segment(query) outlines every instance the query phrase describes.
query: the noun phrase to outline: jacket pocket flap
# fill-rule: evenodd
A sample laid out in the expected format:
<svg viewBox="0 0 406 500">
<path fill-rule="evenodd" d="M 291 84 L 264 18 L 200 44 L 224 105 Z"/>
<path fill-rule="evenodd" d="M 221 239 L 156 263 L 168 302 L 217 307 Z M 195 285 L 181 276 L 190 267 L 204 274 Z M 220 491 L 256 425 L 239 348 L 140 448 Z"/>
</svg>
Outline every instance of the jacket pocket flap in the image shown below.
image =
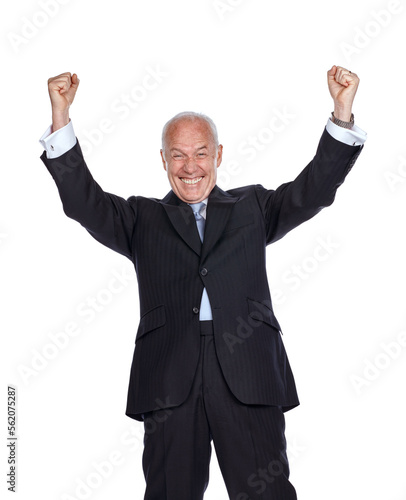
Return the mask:
<svg viewBox="0 0 406 500">
<path fill-rule="evenodd" d="M 141 317 L 136 337 L 136 342 L 140 338 L 147 333 L 164 325 L 166 322 L 165 305 L 160 305 L 148 311 Z"/>
<path fill-rule="evenodd" d="M 266 323 L 282 333 L 281 328 L 271 308 L 262 302 L 251 299 L 248 298 L 248 304 L 249 314 L 253 321 L 261 321 Z"/>
</svg>

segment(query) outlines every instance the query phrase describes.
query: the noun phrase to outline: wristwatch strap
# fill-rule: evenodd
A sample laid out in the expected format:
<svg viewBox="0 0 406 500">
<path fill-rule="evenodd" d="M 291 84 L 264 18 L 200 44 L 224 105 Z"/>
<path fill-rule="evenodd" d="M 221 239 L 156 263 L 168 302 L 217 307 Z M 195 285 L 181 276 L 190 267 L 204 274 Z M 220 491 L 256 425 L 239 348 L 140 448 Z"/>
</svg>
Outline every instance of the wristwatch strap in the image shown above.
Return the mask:
<svg viewBox="0 0 406 500">
<path fill-rule="evenodd" d="M 332 116 L 331 119 L 333 122 L 334 123 L 339 126 L 347 129 L 351 129 L 354 124 L 354 114 L 352 113 L 351 115 L 350 122 L 346 122 L 338 119 L 334 116 L 334 112 L 332 112 Z"/>
</svg>

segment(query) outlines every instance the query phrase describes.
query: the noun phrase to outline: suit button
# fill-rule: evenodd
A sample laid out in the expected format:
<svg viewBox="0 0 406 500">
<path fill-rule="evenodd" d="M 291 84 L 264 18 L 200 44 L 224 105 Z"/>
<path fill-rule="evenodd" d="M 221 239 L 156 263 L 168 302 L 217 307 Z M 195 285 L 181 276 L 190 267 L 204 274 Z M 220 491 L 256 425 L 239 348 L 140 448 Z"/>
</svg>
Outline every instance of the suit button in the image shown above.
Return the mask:
<svg viewBox="0 0 406 500">
<path fill-rule="evenodd" d="M 202 268 L 200 271 L 200 273 L 202 276 L 206 276 L 208 273 L 207 269 L 206 268 Z"/>
<path fill-rule="evenodd" d="M 199 312 L 199 308 L 195 307 L 193 309 L 193 313 L 196 314 L 200 313 Z"/>
</svg>

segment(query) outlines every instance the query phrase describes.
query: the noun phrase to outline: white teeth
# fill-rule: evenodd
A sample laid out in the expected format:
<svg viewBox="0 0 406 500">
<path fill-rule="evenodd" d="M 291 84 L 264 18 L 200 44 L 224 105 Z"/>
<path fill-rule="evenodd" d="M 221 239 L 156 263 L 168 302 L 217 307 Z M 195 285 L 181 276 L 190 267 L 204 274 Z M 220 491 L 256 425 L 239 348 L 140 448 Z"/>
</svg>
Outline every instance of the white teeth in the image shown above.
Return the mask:
<svg viewBox="0 0 406 500">
<path fill-rule="evenodd" d="M 201 181 L 203 177 L 198 177 L 200 178 L 192 179 L 181 178 L 181 181 L 187 184 L 196 184 Z"/>
</svg>

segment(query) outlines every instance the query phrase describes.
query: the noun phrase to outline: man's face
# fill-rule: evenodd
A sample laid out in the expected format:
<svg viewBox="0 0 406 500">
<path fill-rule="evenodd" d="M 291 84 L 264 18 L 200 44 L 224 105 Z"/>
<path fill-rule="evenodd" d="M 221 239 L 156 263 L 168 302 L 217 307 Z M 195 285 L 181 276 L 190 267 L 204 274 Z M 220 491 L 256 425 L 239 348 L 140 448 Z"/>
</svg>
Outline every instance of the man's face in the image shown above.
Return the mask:
<svg viewBox="0 0 406 500">
<path fill-rule="evenodd" d="M 216 147 L 210 127 L 204 120 L 183 118 L 172 123 L 167 131 L 165 141 L 165 155 L 161 149 L 161 155 L 164 168 L 167 172 L 169 181 L 173 191 L 181 200 L 187 203 L 197 203 L 207 198 L 216 183 L 217 171 L 222 159 L 222 145 Z"/>
</svg>

